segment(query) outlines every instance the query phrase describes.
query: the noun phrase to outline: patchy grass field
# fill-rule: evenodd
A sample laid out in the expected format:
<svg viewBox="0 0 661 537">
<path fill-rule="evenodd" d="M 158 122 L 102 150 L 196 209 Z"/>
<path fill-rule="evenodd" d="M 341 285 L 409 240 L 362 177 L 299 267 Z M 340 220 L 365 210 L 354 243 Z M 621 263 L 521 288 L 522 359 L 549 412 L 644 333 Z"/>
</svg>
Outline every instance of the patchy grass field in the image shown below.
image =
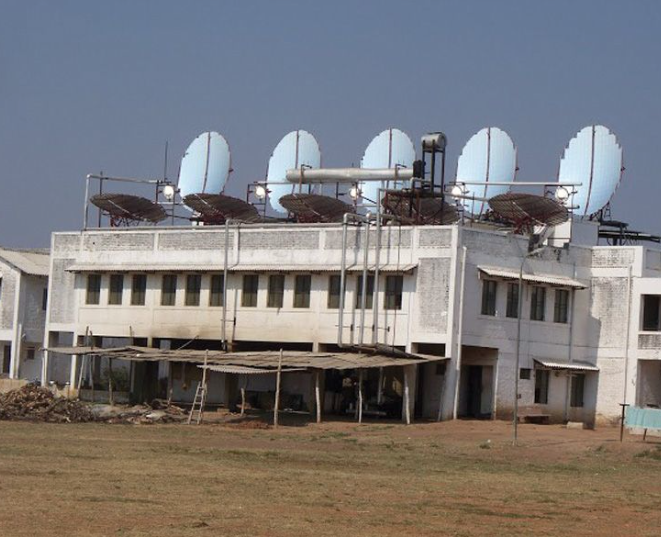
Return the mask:
<svg viewBox="0 0 661 537">
<path fill-rule="evenodd" d="M 336 423 L 256 429 L 226 425 L 187 426 L 183 425 L 128 426 L 96 424 L 64 425 L 1 422 L 0 427 L 0 536 L 156 536 L 160 537 L 217 536 L 395 536 L 484 535 L 659 536 L 661 525 L 661 445 L 631 437 L 620 445 L 617 430 L 577 431 L 554 426 L 521 426 L 521 447 L 509 446 L 509 425 L 499 422 L 460 422 L 412 425 Z"/>
</svg>

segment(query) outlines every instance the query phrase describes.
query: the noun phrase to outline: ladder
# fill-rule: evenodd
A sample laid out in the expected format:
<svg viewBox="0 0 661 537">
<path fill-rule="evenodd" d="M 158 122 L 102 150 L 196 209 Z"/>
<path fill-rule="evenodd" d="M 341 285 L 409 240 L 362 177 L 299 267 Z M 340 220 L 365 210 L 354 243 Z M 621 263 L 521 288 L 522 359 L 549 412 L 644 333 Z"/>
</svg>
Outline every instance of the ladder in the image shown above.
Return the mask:
<svg viewBox="0 0 661 537">
<path fill-rule="evenodd" d="M 194 420 L 196 424 L 200 424 L 202 420 L 204 406 L 205 406 L 207 391 L 206 383 L 204 380 L 198 383 L 194 399 L 188 418 L 187 423 L 190 425 Z"/>
</svg>

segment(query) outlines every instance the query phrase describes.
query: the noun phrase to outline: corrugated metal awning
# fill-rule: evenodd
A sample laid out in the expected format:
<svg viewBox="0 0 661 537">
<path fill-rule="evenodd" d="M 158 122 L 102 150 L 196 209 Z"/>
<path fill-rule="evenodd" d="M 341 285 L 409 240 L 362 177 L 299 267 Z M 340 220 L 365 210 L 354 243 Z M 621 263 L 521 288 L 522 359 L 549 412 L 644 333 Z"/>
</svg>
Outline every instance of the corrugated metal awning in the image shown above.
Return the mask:
<svg viewBox="0 0 661 537">
<path fill-rule="evenodd" d="M 65 270 L 69 272 L 205 272 L 223 272 L 225 267 L 221 264 L 177 264 L 113 263 L 78 263 L 72 265 Z M 341 271 L 341 265 L 325 264 L 274 264 L 238 264 L 228 267 L 229 272 L 321 272 L 328 273 Z M 409 263 L 407 264 L 384 264 L 379 266 L 380 272 L 408 273 L 417 267 L 417 263 Z M 345 267 L 348 272 L 362 272 L 363 264 L 356 264 Z M 372 272 L 376 269 L 374 263 L 368 266 L 368 271 Z"/>
<path fill-rule="evenodd" d="M 552 359 L 545 359 L 535 358 L 534 361 L 541 366 L 545 368 L 556 370 L 585 371 L 583 372 L 597 372 L 600 370 L 597 366 L 587 363 L 588 362 L 576 361 L 569 362 Z"/>
<path fill-rule="evenodd" d="M 267 369 L 241 366 L 223 365 L 199 365 L 199 367 L 203 369 L 205 368 L 211 371 L 229 374 L 247 374 L 251 375 L 260 374 L 276 374 L 278 369 Z M 282 369 L 281 373 L 292 372 L 297 372 L 306 371 L 306 369 L 298 368 L 292 369 Z"/>
<path fill-rule="evenodd" d="M 522 279 L 527 282 L 551 285 L 553 286 L 566 287 L 577 289 L 585 289 L 587 286 L 581 282 L 572 278 L 563 276 L 542 274 L 534 274 L 524 273 Z M 520 274 L 515 270 L 504 268 L 485 266 L 478 266 L 478 270 L 490 277 L 514 280 L 518 280 Z"/>
</svg>

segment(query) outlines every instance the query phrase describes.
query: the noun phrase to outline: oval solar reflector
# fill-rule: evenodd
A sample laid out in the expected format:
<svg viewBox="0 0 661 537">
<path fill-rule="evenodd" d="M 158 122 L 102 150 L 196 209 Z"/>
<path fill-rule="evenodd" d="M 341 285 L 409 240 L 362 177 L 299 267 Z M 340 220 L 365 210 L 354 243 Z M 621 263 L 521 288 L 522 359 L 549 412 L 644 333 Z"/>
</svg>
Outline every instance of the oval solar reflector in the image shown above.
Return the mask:
<svg viewBox="0 0 661 537">
<path fill-rule="evenodd" d="M 290 169 L 297 169 L 304 165 L 314 168 L 319 168 L 321 164 L 321 154 L 318 142 L 312 134 L 304 130 L 297 130 L 289 133 L 283 137 L 274 150 L 269 161 L 266 178 L 269 191 L 269 202 L 272 209 L 280 214 L 289 212 L 279 202 L 280 197 L 293 193 L 294 185 L 286 182 L 286 172 Z M 274 183 L 287 183 L 285 184 L 272 184 Z"/>
<path fill-rule="evenodd" d="M 568 144 L 561 159 L 558 178 L 560 182 L 581 182 L 581 186 L 575 188 L 576 192 L 571 200 L 571 205 L 575 207 L 573 213 L 581 217 L 592 215 L 602 209 L 611 199 L 621 179 L 623 169 L 622 165 L 623 153 L 615 135 L 607 128 L 601 125 L 594 125 L 583 128 Z"/>
<path fill-rule="evenodd" d="M 382 132 L 373 139 L 365 150 L 361 163 L 361 169 L 382 169 L 400 167 L 411 168 L 415 159 L 415 149 L 413 143 L 407 134 L 398 129 L 390 128 Z M 372 181 L 360 183 L 360 188 L 363 199 L 369 202 L 376 203 L 379 188 L 400 188 L 404 185 L 385 182 Z"/>
<path fill-rule="evenodd" d="M 182 198 L 188 195 L 204 193 L 219 194 L 223 191 L 231 170 L 231 157 L 228 143 L 222 135 L 216 132 L 205 132 L 198 136 L 189 146 L 183 156 L 180 168 L 178 186 Z"/>
<path fill-rule="evenodd" d="M 501 182 L 510 183 L 514 182 L 517 168 L 517 152 L 513 141 L 506 132 L 496 127 L 488 127 L 481 130 L 470 138 L 464 147 L 458 160 L 456 182 L 484 182 L 484 185 L 465 185 L 465 195 L 483 199 L 478 200 L 464 199 L 459 200 L 465 210 L 475 216 L 480 216 L 488 207 L 487 199 L 509 191 L 510 186 L 504 185 L 489 185 L 488 182 Z"/>
</svg>

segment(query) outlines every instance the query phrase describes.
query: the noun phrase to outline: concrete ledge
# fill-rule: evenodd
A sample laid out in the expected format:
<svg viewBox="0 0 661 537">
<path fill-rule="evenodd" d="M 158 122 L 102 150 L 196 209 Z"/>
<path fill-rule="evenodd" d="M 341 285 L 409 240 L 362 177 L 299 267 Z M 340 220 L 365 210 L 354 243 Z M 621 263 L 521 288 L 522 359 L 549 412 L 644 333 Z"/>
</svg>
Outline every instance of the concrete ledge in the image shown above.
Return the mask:
<svg viewBox="0 0 661 537">
<path fill-rule="evenodd" d="M 29 381 L 22 379 L 0 379 L 0 393 L 5 393 L 13 390 L 18 389 L 30 383 Z"/>
</svg>

